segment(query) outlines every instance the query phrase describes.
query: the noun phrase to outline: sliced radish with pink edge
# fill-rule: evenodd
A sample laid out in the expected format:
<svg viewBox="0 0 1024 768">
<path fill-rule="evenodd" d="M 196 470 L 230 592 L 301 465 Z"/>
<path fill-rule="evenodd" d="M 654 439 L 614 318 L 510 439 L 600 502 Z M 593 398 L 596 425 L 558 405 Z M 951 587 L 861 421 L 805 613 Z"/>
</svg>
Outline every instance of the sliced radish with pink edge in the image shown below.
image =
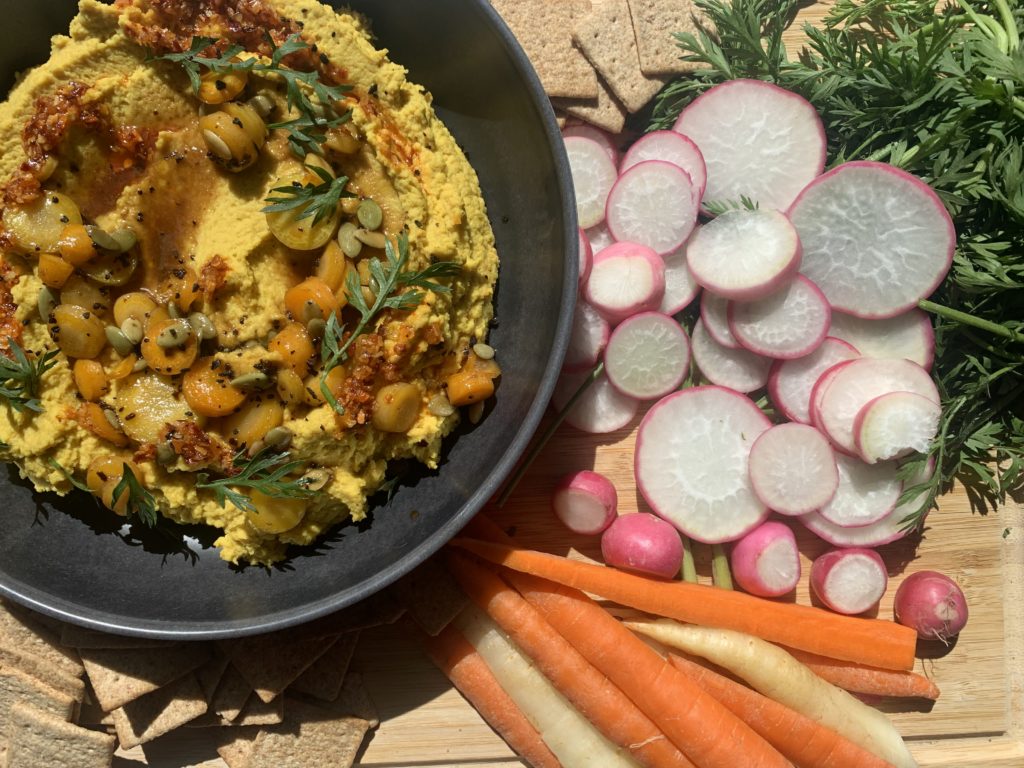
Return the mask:
<svg viewBox="0 0 1024 768">
<path fill-rule="evenodd" d="M 843 164 L 811 182 L 789 209 L 789 215 L 800 236 L 804 252 L 801 271 L 819 286 L 835 309 L 863 318 L 890 318 L 911 309 L 940 285 L 952 263 L 956 237 L 952 220 L 934 190 L 912 175 L 884 163 L 857 161 Z"/>
<path fill-rule="evenodd" d="M 808 278 L 798 275 L 789 284 L 769 296 L 750 302 L 730 302 L 728 310 L 729 327 L 734 338 L 745 348 L 758 354 L 777 359 L 794 359 L 803 357 L 814 351 L 825 339 L 830 322 L 831 309 L 822 292 Z"/>
<path fill-rule="evenodd" d="M 584 432 L 595 434 L 604 434 L 626 427 L 636 415 L 639 405 L 638 401 L 623 395 L 611 385 L 606 376 L 602 374 L 589 386 L 568 412 L 564 421 L 571 426 Z M 590 373 L 563 373 L 558 380 L 551 400 L 557 410 L 563 411 Z"/>
<path fill-rule="evenodd" d="M 686 246 L 685 244 L 674 251 L 663 256 L 663 260 L 665 267 L 665 289 L 659 311 L 668 315 L 676 314 L 691 304 L 700 292 L 700 287 L 694 279 L 689 269 L 686 256 Z"/>
<path fill-rule="evenodd" d="M 759 525 L 768 516 L 768 510 L 753 493 L 747 469 L 750 448 L 759 435 L 771 426 L 771 422 L 749 398 L 727 388 L 706 386 L 686 389 L 667 396 L 651 407 L 638 428 L 634 458 L 635 477 L 641 494 L 655 512 L 692 538 L 709 543 L 719 543 L 738 539 Z"/>
<path fill-rule="evenodd" d="M 835 525 L 816 512 L 800 517 L 800 522 L 818 537 L 835 546 L 850 547 L 873 547 L 882 546 L 905 537 L 910 531 L 905 526 L 904 520 L 917 511 L 927 495 L 927 491 L 923 491 L 911 499 L 897 506 L 890 514 L 878 521 L 869 525 L 852 528 Z M 908 489 L 929 481 L 934 471 L 935 461 L 929 461 L 911 478 L 905 484 Z"/>
<path fill-rule="evenodd" d="M 768 521 L 747 534 L 734 545 L 730 557 L 733 575 L 740 587 L 747 592 L 762 597 L 778 597 L 793 591 L 799 582 L 801 571 L 798 547 L 793 532 L 788 525 L 777 521 Z"/>
<path fill-rule="evenodd" d="M 854 422 L 855 443 L 860 457 L 869 464 L 890 459 L 902 458 L 914 452 L 927 453 L 937 433 L 941 416 L 941 406 L 928 398 L 911 392 L 892 392 L 878 397 L 868 402 L 858 413 Z"/>
<path fill-rule="evenodd" d="M 606 223 L 602 223 L 585 230 L 586 234 L 591 246 L 593 256 L 599 253 L 605 248 L 616 242 L 607 228 Z"/>
<path fill-rule="evenodd" d="M 554 491 L 552 498 L 552 509 L 557 518 L 572 532 L 583 535 L 598 535 L 611 525 L 616 518 L 617 508 L 617 492 L 613 483 L 604 475 L 588 470 L 582 470 L 563 477 Z"/>
<path fill-rule="evenodd" d="M 797 516 L 818 510 L 832 499 L 839 485 L 839 474 L 834 453 L 827 439 L 815 428 L 800 424 L 787 423 L 776 425 L 762 434 L 752 446 L 749 461 L 749 469 L 752 486 L 757 497 L 773 511 L 789 516 Z"/>
<path fill-rule="evenodd" d="M 578 124 L 580 125 L 567 126 L 561 130 L 563 138 L 574 137 L 580 137 L 592 140 L 599 144 L 605 151 L 613 163 L 618 165 L 620 153 L 615 144 L 613 137 L 606 132 L 594 126 L 586 124 Z"/>
<path fill-rule="evenodd" d="M 860 358 L 849 363 L 832 380 L 821 396 L 817 426 L 823 430 L 838 448 L 849 454 L 857 454 L 854 432 L 854 422 L 858 412 L 871 400 L 881 395 L 899 391 L 912 392 L 923 396 L 937 403 L 941 402 L 938 391 L 928 372 L 918 365 L 907 360 Z"/>
<path fill-rule="evenodd" d="M 896 508 L 903 486 L 897 475 L 898 468 L 895 462 L 869 465 L 857 458 L 837 455 L 836 460 L 839 473 L 839 483 L 833 498 L 818 511 L 824 519 L 836 525 L 846 527 L 858 527 L 875 523 L 884 518 Z"/>
<path fill-rule="evenodd" d="M 564 143 L 573 181 L 577 211 L 578 225 L 583 228 L 593 227 L 604 221 L 606 204 L 609 193 L 617 178 L 616 166 L 601 145 L 591 139 L 575 136 L 564 138 Z"/>
<path fill-rule="evenodd" d="M 812 389 L 823 373 L 837 363 L 858 357 L 858 350 L 846 342 L 832 337 L 826 337 L 820 346 L 810 354 L 794 360 L 779 360 L 773 364 L 769 375 L 768 390 L 773 403 L 786 418 L 792 421 L 806 424 L 810 423 L 810 402 Z"/>
<path fill-rule="evenodd" d="M 709 291 L 704 291 L 701 297 L 700 316 L 706 332 L 719 344 L 730 349 L 738 349 L 742 348 L 738 341 L 733 337 L 728 321 L 728 308 L 729 300 L 716 295 Z"/>
<path fill-rule="evenodd" d="M 721 346 L 711 338 L 704 328 L 702 320 L 698 320 L 693 329 L 692 342 L 692 352 L 694 360 L 701 372 L 711 383 L 743 393 L 749 393 L 764 387 L 767 382 L 772 361 L 743 349 L 731 349 Z"/>
<path fill-rule="evenodd" d="M 645 312 L 626 319 L 613 332 L 604 353 L 605 371 L 611 384 L 622 393 L 640 400 L 657 399 L 677 389 L 688 373 L 690 364 L 690 346 L 688 337 L 677 321 L 666 315 L 655 312 Z"/>
<path fill-rule="evenodd" d="M 649 247 L 631 242 L 619 242 L 603 250 L 594 257 L 591 272 L 584 293 L 586 300 L 613 324 L 639 312 L 655 310 L 659 307 L 664 294 L 665 270 L 663 259 Z"/>
<path fill-rule="evenodd" d="M 594 366 L 607 345 L 611 331 L 610 325 L 599 312 L 584 301 L 578 301 L 574 311 L 571 335 L 562 371 L 572 373 L 588 370 Z"/>
<path fill-rule="evenodd" d="M 799 95 L 762 81 L 738 79 L 715 86 L 696 99 L 683 110 L 672 129 L 696 142 L 706 164 L 708 177 L 704 201 L 738 201 L 745 196 L 760 204 L 762 208 L 785 210 L 808 183 L 823 171 L 826 159 L 826 142 L 824 128 L 815 108 Z"/>
<path fill-rule="evenodd" d="M 698 205 L 706 187 L 707 175 L 705 162 L 697 146 L 690 138 L 672 130 L 662 130 L 649 133 L 637 140 L 624 155 L 619 166 L 620 174 L 640 162 L 651 160 L 662 160 L 673 164 L 685 170 L 693 183 Z"/>
<path fill-rule="evenodd" d="M 868 320 L 833 311 L 829 335 L 846 341 L 858 349 L 864 357 L 908 359 L 930 371 L 934 358 L 934 331 L 929 314 L 917 309 L 912 310 L 892 318 L 876 320 Z"/>
<path fill-rule="evenodd" d="M 724 213 L 702 227 L 687 244 L 688 264 L 697 282 L 720 297 L 736 300 L 751 301 L 767 296 L 785 285 L 798 270 L 801 259 L 801 245 L 795 229 L 783 213 L 767 210 L 735 210 Z"/>
<path fill-rule="evenodd" d="M 586 236 L 585 231 L 579 227 L 579 247 L 578 290 L 582 290 L 588 279 L 592 267 L 593 255 L 593 250 L 589 240 Z"/>
<path fill-rule="evenodd" d="M 621 174 L 607 197 L 606 218 L 610 232 L 616 240 L 637 242 L 648 246 L 660 254 L 670 253 L 685 243 L 696 225 L 698 212 L 696 192 L 689 175 L 679 167 L 668 162 L 651 160 L 633 166 Z"/>
<path fill-rule="evenodd" d="M 888 574 L 883 560 L 875 551 L 863 548 L 829 550 L 812 562 L 810 581 L 813 591 L 826 606 L 835 612 L 848 615 L 861 614 L 877 606 L 885 592 L 888 582 Z"/>
<path fill-rule="evenodd" d="M 820 411 L 821 403 L 825 393 L 838 373 L 858 356 L 841 361 L 826 369 L 819 377 L 812 387 L 809 404 L 810 424 L 824 433 L 824 429 L 821 423 L 821 416 Z"/>
</svg>

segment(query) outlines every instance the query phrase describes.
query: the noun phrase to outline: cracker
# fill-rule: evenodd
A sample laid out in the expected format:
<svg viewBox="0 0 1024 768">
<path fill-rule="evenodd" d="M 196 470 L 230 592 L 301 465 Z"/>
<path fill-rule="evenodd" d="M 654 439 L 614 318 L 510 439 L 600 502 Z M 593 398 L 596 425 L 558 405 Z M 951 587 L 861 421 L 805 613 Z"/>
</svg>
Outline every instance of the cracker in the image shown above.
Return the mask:
<svg viewBox="0 0 1024 768">
<path fill-rule="evenodd" d="M 253 744 L 258 734 L 258 728 L 240 728 L 238 729 L 225 729 L 225 734 L 222 741 L 217 748 L 217 753 L 229 768 L 247 768 Z"/>
<path fill-rule="evenodd" d="M 352 672 L 346 678 L 345 683 L 339 695 L 334 701 L 327 703 L 318 702 L 317 706 L 338 715 L 353 716 L 368 721 L 371 727 L 377 727 L 380 721 L 377 709 L 365 687 L 361 674 Z"/>
<path fill-rule="evenodd" d="M 397 599 L 405 608 L 408 615 L 429 635 L 436 636 L 468 605 L 469 600 L 451 574 L 438 558 L 431 558 L 393 584 L 391 590 Z"/>
<path fill-rule="evenodd" d="M 599 79 L 599 94 L 597 98 L 589 100 L 565 99 L 552 99 L 553 105 L 566 113 L 613 134 L 621 132 L 625 124 L 626 110 L 618 101 L 612 93 L 603 79 Z"/>
<path fill-rule="evenodd" d="M 301 633 L 308 630 L 292 628 L 222 643 L 221 647 L 228 655 L 232 664 L 262 700 L 268 703 L 279 695 L 329 648 L 330 644 L 321 637 L 302 637 Z"/>
<path fill-rule="evenodd" d="M 134 700 L 112 712 L 120 747 L 127 749 L 146 743 L 181 726 L 206 712 L 208 705 L 195 675 L 190 673 L 173 683 Z"/>
<path fill-rule="evenodd" d="M 50 665 L 38 657 L 5 647 L 0 643 L 0 669 L 16 669 L 30 675 L 36 679 L 52 688 L 68 695 L 80 702 L 85 698 L 85 684 L 80 676 L 68 673 Z"/>
<path fill-rule="evenodd" d="M 216 653 L 210 660 L 197 669 L 195 673 L 200 686 L 207 701 L 211 702 L 216 690 L 227 670 L 230 662 L 228 658 L 222 654 Z"/>
<path fill-rule="evenodd" d="M 60 641 L 62 645 L 73 648 L 82 649 L 98 648 L 103 649 L 132 648 L 158 648 L 173 645 L 172 641 L 150 639 L 111 634 L 69 624 L 62 624 L 60 631 Z"/>
<path fill-rule="evenodd" d="M 571 33 L 576 19 L 590 10 L 590 0 L 491 0 L 492 6 L 502 17 L 522 47 L 534 68 L 546 93 L 550 96 L 581 98 L 596 98 L 598 94 L 596 73 L 579 50 L 573 46 Z"/>
<path fill-rule="evenodd" d="M 352 632 L 341 636 L 334 642 L 330 649 L 293 682 L 289 690 L 301 693 L 326 701 L 333 701 L 338 695 L 344 682 L 353 654 L 358 643 L 359 632 Z"/>
<path fill-rule="evenodd" d="M 0 600 L 0 647 L 27 655 L 37 657 L 46 663 L 70 675 L 80 677 L 83 671 L 82 664 L 74 652 L 61 647 L 56 637 L 51 632 L 32 620 L 26 611 L 17 608 L 8 602 Z"/>
<path fill-rule="evenodd" d="M 330 765 L 334 768 L 342 768 L 353 764 L 370 725 L 366 720 L 355 717 L 336 716 L 323 709 L 289 698 L 286 704 L 287 716 L 283 724 L 262 729 L 253 742 L 246 768 L 306 768 L 318 765 Z"/>
<path fill-rule="evenodd" d="M 273 725 L 283 722 L 285 710 L 285 697 L 280 696 L 269 702 L 262 701 L 254 692 L 250 696 L 242 710 L 230 725 L 246 727 L 250 726 Z"/>
<path fill-rule="evenodd" d="M 38 768 L 42 766 L 66 768 L 107 768 L 111 765 L 116 739 L 113 735 L 88 729 L 69 723 L 30 705 L 18 703 L 11 710 L 6 768 Z"/>
<path fill-rule="evenodd" d="M 69 696 L 45 685 L 29 675 L 16 669 L 0 670 L 0 735 L 4 734 L 10 715 L 11 708 L 17 703 L 29 704 L 42 711 L 46 711 L 66 721 L 70 721 L 73 717 L 76 701 Z"/>
<path fill-rule="evenodd" d="M 155 653 L 147 649 L 90 649 L 82 652 L 83 661 L 97 700 L 103 710 L 109 712 L 170 683 L 198 668 L 210 659 L 211 652 L 207 644 L 184 643 L 162 649 Z"/>
<path fill-rule="evenodd" d="M 224 721 L 229 723 L 238 717 L 254 690 L 237 668 L 229 664 L 227 669 L 210 702 L 210 711 Z"/>
<path fill-rule="evenodd" d="M 699 63 L 682 61 L 683 52 L 677 44 L 674 34 L 682 32 L 698 33 L 698 21 L 704 23 L 704 17 L 692 0 L 628 0 L 637 46 L 641 71 L 648 76 L 677 74 L 691 72 L 701 67 Z"/>
<path fill-rule="evenodd" d="M 578 21 L 573 33 L 574 41 L 602 77 L 612 92 L 629 113 L 633 113 L 642 109 L 666 82 L 666 78 L 646 75 L 641 71 L 637 46 L 627 0 L 603 0 L 594 6 L 593 10 Z"/>
</svg>

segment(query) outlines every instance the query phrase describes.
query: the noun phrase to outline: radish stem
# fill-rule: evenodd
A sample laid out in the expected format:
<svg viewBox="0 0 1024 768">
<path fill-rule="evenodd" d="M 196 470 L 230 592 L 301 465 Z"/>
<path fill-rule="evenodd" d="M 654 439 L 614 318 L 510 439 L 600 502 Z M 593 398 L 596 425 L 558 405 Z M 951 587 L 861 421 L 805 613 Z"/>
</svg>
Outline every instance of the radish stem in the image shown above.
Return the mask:
<svg viewBox="0 0 1024 768">
<path fill-rule="evenodd" d="M 713 582 L 716 587 L 727 590 L 733 590 L 733 585 L 729 561 L 724 549 L 721 544 L 712 544 L 712 570 Z"/>
<path fill-rule="evenodd" d="M 1024 341 L 1024 336 L 1003 325 L 992 322 L 961 311 L 957 310 L 923 299 L 918 302 L 918 306 L 922 309 L 944 318 L 977 328 L 1014 341 Z"/>
<path fill-rule="evenodd" d="M 689 537 L 681 535 L 683 550 L 683 558 L 680 576 L 683 581 L 693 583 L 697 583 L 697 575 L 695 562 L 692 550 L 692 543 Z"/>
</svg>

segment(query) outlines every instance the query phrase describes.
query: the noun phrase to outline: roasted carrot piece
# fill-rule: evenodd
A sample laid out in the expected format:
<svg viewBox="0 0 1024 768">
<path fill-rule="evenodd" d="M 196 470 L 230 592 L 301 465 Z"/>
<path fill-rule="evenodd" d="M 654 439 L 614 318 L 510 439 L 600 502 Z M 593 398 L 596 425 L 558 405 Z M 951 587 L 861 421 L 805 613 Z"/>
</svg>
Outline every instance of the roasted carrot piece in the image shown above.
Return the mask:
<svg viewBox="0 0 1024 768">
<path fill-rule="evenodd" d="M 891 764 L 859 746 L 836 732 L 785 706 L 757 692 L 724 677 L 700 665 L 673 654 L 669 658 L 671 664 L 685 674 L 739 717 L 789 759 L 799 768 L 891 768 Z"/>
<path fill-rule="evenodd" d="M 596 669 L 553 629 L 535 609 L 491 569 L 453 551 L 448 558 L 448 567 L 469 597 L 499 625 L 552 683 L 586 718 L 612 742 L 622 747 L 640 764 L 652 768 L 673 767 L 692 768 L 693 764 L 629 698 Z"/>
<path fill-rule="evenodd" d="M 430 658 L 477 710 L 488 724 L 506 741 L 513 750 L 535 768 L 560 768 L 560 764 L 513 701 L 497 682 L 487 665 L 467 640 L 450 624 L 435 637 L 421 632 L 421 640 Z"/>
<path fill-rule="evenodd" d="M 939 697 L 940 691 L 937 685 L 926 677 L 909 671 L 895 671 L 829 658 L 797 649 L 787 648 L 788 652 L 823 679 L 850 692 L 891 697 L 905 697 L 935 700 Z"/>
<path fill-rule="evenodd" d="M 666 582 L 580 561 L 502 544 L 459 538 L 452 543 L 486 560 L 519 572 L 531 574 L 659 616 L 709 627 L 737 630 L 770 641 L 833 658 L 894 670 L 908 670 L 913 667 L 916 644 L 916 631 L 890 621 L 843 616 L 813 607 L 774 602 L 737 592 L 684 582 Z"/>
</svg>

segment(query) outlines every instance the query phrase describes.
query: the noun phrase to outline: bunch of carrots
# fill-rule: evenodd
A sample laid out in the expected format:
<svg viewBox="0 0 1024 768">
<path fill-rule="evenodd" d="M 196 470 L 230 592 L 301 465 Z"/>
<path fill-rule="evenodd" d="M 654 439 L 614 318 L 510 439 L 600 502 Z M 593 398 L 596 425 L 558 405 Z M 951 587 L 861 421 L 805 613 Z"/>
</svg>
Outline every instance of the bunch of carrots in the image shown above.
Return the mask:
<svg viewBox="0 0 1024 768">
<path fill-rule="evenodd" d="M 538 768 L 576 765 L 723 768 L 775 766 L 806 768 L 903 768 L 917 765 L 888 718 L 850 693 L 935 699 L 940 692 L 930 680 L 912 672 L 917 633 L 891 621 L 845 617 L 812 607 L 781 603 L 687 582 L 669 582 L 517 547 L 501 529 L 480 515 L 447 550 L 448 566 L 472 604 L 437 637 L 423 637 L 430 657 L 518 754 Z M 585 594 L 591 593 L 627 609 L 614 614 Z"/>
</svg>

